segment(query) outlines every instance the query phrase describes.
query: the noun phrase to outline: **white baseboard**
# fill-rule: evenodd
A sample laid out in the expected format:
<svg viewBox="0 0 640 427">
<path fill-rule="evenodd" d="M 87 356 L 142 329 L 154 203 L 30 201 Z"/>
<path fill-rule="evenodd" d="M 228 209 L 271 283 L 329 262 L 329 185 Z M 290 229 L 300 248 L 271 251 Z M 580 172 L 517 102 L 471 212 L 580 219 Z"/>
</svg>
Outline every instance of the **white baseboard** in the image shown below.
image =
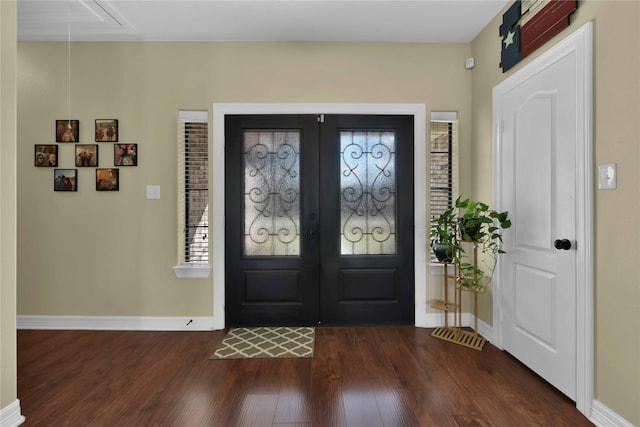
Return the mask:
<svg viewBox="0 0 640 427">
<path fill-rule="evenodd" d="M 597 427 L 634 427 L 634 425 L 616 413 L 599 401 L 594 399 L 592 402 L 591 416 L 589 418 Z"/>
<path fill-rule="evenodd" d="M 54 316 L 32 315 L 18 315 L 16 327 L 20 329 L 67 330 L 157 330 L 161 331 L 190 330 L 214 330 L 215 317 L 153 317 L 131 316 Z M 425 315 L 415 323 L 417 327 L 430 328 L 444 326 L 444 316 L 439 313 L 430 313 Z M 487 339 L 493 336 L 492 327 L 478 319 L 478 332 Z M 462 327 L 473 327 L 473 315 L 469 313 L 462 313 Z M 453 316 L 450 314 L 450 324 L 453 324 Z"/>
<path fill-rule="evenodd" d="M 111 330 L 164 331 L 194 331 L 213 330 L 213 317 L 152 317 L 130 316 L 42 316 L 18 315 L 16 321 L 17 329 L 75 330 Z"/>
<path fill-rule="evenodd" d="M 20 402 L 18 398 L 14 402 L 5 407 L 0 409 L 0 426 L 5 427 L 16 427 L 20 425 L 25 422 L 25 417 L 21 413 Z"/>
</svg>

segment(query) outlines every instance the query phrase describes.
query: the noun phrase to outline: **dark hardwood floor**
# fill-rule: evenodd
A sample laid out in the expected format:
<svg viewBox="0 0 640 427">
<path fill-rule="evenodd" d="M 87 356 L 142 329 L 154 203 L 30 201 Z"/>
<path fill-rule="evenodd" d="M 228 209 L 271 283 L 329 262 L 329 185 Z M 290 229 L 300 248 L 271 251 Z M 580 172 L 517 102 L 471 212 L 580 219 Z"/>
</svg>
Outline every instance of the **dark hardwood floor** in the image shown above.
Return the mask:
<svg viewBox="0 0 640 427">
<path fill-rule="evenodd" d="M 315 356 L 307 359 L 208 360 L 224 336 L 224 331 L 197 332 L 49 331 L 18 330 L 18 395 L 27 426 L 297 426 L 359 426 L 581 426 L 592 425 L 575 407 L 573 403 L 510 356 L 488 344 L 482 352 L 430 337 L 431 330 L 411 327 L 316 328 Z"/>
</svg>

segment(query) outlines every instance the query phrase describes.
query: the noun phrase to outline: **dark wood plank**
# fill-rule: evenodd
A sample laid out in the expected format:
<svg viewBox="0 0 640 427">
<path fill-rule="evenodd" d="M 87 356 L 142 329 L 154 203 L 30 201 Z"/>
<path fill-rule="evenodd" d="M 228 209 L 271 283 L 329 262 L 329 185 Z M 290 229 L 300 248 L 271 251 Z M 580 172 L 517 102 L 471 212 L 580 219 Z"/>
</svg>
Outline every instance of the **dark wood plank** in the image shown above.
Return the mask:
<svg viewBox="0 0 640 427">
<path fill-rule="evenodd" d="M 311 368 L 312 360 L 308 360 L 308 363 L 299 363 L 300 361 L 289 359 L 281 361 L 280 376 L 275 381 L 281 385 L 278 402 L 275 415 L 274 424 L 295 424 L 302 425 L 311 423 L 313 419 L 313 403 L 311 399 L 311 384 L 309 380 L 311 377 Z"/>
<path fill-rule="evenodd" d="M 588 426 L 593 425 L 575 409 L 576 405 L 508 354 L 488 344 L 482 352 L 430 337 L 431 330 L 408 327 L 377 327 L 373 328 L 317 328 L 314 358 L 300 359 L 208 360 L 224 336 L 224 331 L 197 332 L 49 331 L 18 331 L 18 395 L 27 426 L 239 426 L 482 426 L 519 425 Z"/>
<path fill-rule="evenodd" d="M 310 378 L 312 408 L 314 425 L 321 426 L 332 426 L 341 427 L 346 426 L 345 411 L 342 396 L 341 360 L 345 358 L 344 349 L 340 347 L 338 340 L 340 333 L 340 328 L 317 328 L 312 369 L 312 374 Z"/>
<path fill-rule="evenodd" d="M 357 333 L 361 328 L 356 329 L 346 329 L 336 336 L 338 348 L 349 351 L 338 358 L 340 369 L 342 401 L 344 406 L 346 426 L 359 426 L 382 427 L 382 420 L 379 413 L 368 370 L 370 365 L 375 364 L 373 355 L 364 354 L 359 347 L 360 338 Z"/>
</svg>

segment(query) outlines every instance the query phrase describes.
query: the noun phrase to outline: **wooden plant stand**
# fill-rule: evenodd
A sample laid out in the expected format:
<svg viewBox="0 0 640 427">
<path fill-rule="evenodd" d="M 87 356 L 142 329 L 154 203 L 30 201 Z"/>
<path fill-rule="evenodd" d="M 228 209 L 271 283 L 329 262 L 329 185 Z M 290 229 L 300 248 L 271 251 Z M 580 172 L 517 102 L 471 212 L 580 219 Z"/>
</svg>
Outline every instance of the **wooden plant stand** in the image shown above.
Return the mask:
<svg viewBox="0 0 640 427">
<path fill-rule="evenodd" d="M 482 351 L 487 341 L 478 334 L 478 291 L 462 286 L 459 268 L 460 254 L 456 254 L 452 263 L 442 263 L 444 267 L 444 281 L 443 300 L 436 301 L 430 306 L 443 311 L 444 315 L 444 326 L 436 328 L 431 334 L 431 336 L 474 349 Z M 462 330 L 461 308 L 463 291 L 473 293 L 473 304 L 474 326 L 472 331 Z M 476 242 L 471 242 L 473 245 L 473 265 L 478 266 L 477 252 L 478 248 Z M 453 301 L 450 301 L 449 296 L 450 281 L 453 282 Z M 449 313 L 453 313 L 453 325 L 449 325 Z M 449 267 L 453 263 L 454 271 L 453 275 L 450 274 Z"/>
</svg>

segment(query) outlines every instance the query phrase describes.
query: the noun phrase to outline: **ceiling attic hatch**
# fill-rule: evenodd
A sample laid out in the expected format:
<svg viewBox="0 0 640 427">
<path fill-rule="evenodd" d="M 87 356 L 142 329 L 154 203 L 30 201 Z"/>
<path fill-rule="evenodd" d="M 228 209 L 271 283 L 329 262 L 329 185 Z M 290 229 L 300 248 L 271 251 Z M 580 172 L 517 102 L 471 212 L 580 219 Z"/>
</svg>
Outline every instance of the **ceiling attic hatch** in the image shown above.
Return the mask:
<svg viewBox="0 0 640 427">
<path fill-rule="evenodd" d="M 106 33 L 117 39 L 120 35 L 129 40 L 139 32 L 113 7 L 112 2 L 104 0 L 19 0 L 17 6 L 17 17 L 20 41 L 82 41 L 103 40 Z"/>
</svg>

